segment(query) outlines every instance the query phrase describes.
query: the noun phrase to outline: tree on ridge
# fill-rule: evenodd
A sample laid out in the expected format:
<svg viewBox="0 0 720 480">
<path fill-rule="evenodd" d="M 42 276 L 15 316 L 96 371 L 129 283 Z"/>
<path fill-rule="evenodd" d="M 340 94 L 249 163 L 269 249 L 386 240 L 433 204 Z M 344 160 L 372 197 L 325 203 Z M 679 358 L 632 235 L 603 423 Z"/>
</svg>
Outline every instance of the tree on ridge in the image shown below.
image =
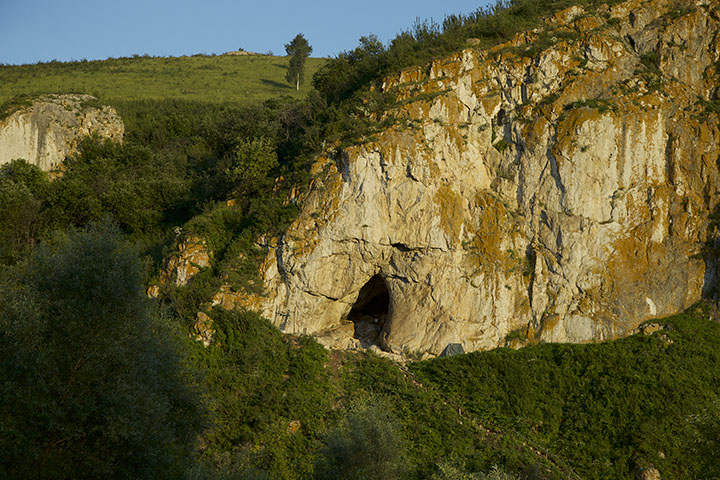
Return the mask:
<svg viewBox="0 0 720 480">
<path fill-rule="evenodd" d="M 300 83 L 304 80 L 304 70 L 306 58 L 312 53 L 312 48 L 301 32 L 290 43 L 285 44 L 286 54 L 290 57 L 289 66 L 286 76 L 286 80 L 290 83 L 295 85 L 298 91 L 300 87 Z"/>
</svg>

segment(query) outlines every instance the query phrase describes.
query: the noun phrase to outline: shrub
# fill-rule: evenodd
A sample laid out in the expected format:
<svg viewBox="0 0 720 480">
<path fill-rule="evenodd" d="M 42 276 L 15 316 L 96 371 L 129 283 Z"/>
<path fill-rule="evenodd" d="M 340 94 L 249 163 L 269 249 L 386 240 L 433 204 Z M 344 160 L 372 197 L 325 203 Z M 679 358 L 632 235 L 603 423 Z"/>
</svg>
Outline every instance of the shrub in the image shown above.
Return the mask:
<svg viewBox="0 0 720 480">
<path fill-rule="evenodd" d="M 349 410 L 342 424 L 337 428 L 329 432 L 326 438 L 326 444 L 316 465 L 316 478 L 320 480 L 332 480 L 340 478 L 350 480 L 362 480 L 372 478 L 391 480 L 404 478 L 407 466 L 404 454 L 404 439 L 401 433 L 399 421 L 390 414 L 388 406 L 377 400 L 364 400 L 359 402 Z"/>
<path fill-rule="evenodd" d="M 3 420 L 0 424 L 0 472 L 4 478 L 43 478 L 48 479 L 91 478 L 178 478 L 191 457 L 196 434 L 202 423 L 201 402 L 189 384 L 193 377 L 182 365 L 182 357 L 173 331 L 155 315 L 142 290 L 138 257 L 124 242 L 116 228 L 106 223 L 55 237 L 51 242 L 35 249 L 27 263 L 3 272 L 0 294 L 0 409 Z"/>
</svg>

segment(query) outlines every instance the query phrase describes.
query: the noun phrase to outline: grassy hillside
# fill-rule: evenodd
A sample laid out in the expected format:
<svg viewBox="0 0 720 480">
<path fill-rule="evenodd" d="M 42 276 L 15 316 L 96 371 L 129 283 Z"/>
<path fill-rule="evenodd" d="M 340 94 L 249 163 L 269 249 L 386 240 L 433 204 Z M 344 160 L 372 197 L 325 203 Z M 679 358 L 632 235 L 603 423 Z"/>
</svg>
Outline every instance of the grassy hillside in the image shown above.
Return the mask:
<svg viewBox="0 0 720 480">
<path fill-rule="evenodd" d="M 207 390 L 213 398 L 215 426 L 205 433 L 203 455 L 216 465 L 265 471 L 272 478 L 299 479 L 314 478 L 396 478 L 389 476 L 348 477 L 342 467 L 355 461 L 353 453 L 387 449 L 390 443 L 399 446 L 384 459 L 384 468 L 399 467 L 402 479 L 481 479 L 497 465 L 513 478 L 634 479 L 637 470 L 655 466 L 666 479 L 718 478 L 720 467 L 715 454 L 720 445 L 720 323 L 710 319 L 714 305 L 701 304 L 682 314 L 657 321 L 662 330 L 600 344 L 542 344 L 515 351 L 506 348 L 414 363 L 406 368 L 371 354 L 348 352 L 328 352 L 308 338 L 285 336 L 254 314 L 213 311 L 217 333 L 215 346 L 196 348 L 196 359 L 208 373 Z M 368 423 L 375 429 L 372 437 L 363 436 Z M 326 457 L 339 457 L 335 464 Z"/>
<path fill-rule="evenodd" d="M 470 415 L 476 416 L 482 421 L 524 435 L 561 457 L 583 478 L 633 478 L 635 470 L 655 465 L 665 479 L 718 478 L 720 467 L 717 455 L 720 440 L 720 324 L 710 319 L 713 307 L 708 304 L 699 304 L 685 313 L 655 322 L 663 328 L 651 334 L 638 334 L 625 339 L 599 344 L 543 344 L 514 351 L 503 349 L 414 364 L 411 369 L 423 382 L 433 385 Z"/>
<path fill-rule="evenodd" d="M 305 96 L 309 89 L 308 85 L 298 92 L 284 80 L 288 62 L 287 57 L 262 56 L 211 56 L 197 55 L 189 57 L 140 57 L 111 59 L 95 61 L 55 62 L 16 66 L 6 65 L 0 66 L 0 104 L 17 95 L 44 93 L 90 93 L 111 104 L 118 100 L 149 100 L 168 99 L 222 103 L 241 103 L 260 102 L 279 95 L 288 95 L 298 98 Z M 307 85 L 315 72 L 327 60 L 319 58 L 308 58 L 306 66 L 306 81 Z"/>
</svg>

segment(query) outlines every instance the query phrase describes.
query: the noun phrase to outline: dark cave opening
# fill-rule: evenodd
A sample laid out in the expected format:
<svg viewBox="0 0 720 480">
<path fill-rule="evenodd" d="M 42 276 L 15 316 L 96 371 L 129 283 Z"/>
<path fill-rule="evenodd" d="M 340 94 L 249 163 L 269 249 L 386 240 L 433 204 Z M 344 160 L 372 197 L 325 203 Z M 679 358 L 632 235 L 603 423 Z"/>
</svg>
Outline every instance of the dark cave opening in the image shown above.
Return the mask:
<svg viewBox="0 0 720 480">
<path fill-rule="evenodd" d="M 354 338 L 360 341 L 361 345 L 365 348 L 375 345 L 382 347 L 382 341 L 390 311 L 391 302 L 390 295 L 386 282 L 380 274 L 376 274 L 362 287 L 354 304 L 346 318 L 354 323 Z"/>
</svg>

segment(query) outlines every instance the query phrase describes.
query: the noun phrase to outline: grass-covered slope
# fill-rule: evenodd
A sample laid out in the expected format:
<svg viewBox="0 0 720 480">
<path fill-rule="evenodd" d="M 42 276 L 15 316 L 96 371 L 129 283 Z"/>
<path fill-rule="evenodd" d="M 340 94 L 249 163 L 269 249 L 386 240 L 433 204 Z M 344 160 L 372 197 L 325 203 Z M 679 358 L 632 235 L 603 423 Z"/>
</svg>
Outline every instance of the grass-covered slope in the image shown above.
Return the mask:
<svg viewBox="0 0 720 480">
<path fill-rule="evenodd" d="M 217 342 L 208 348 L 197 346 L 196 359 L 207 371 L 216 427 L 210 430 L 203 441 L 205 458 L 238 470 L 259 469 L 273 478 L 332 478 L 332 467 L 336 478 L 347 478 L 342 466 L 354 462 L 353 451 L 398 445 L 394 458 L 384 464 L 390 478 L 401 468 L 401 478 L 485 478 L 478 475 L 498 466 L 516 478 L 594 478 L 633 479 L 637 470 L 654 465 L 665 479 L 717 478 L 720 472 L 716 454 L 720 444 L 720 324 L 710 319 L 709 305 L 702 304 L 681 315 L 657 321 L 664 328 L 650 335 L 638 334 L 625 339 L 599 344 L 575 345 L 543 344 L 516 350 L 503 349 L 419 362 L 403 367 L 370 354 L 327 352 L 310 339 L 285 336 L 254 315 L 215 311 Z M 374 427 L 372 441 L 362 440 L 367 423 Z M 475 473 L 479 476 L 454 476 L 450 473 Z M 334 463 L 326 458 L 333 455 L 343 460 Z M 354 446 L 343 455 L 342 445 Z M 350 421 L 351 433 L 342 437 Z"/>
<path fill-rule="evenodd" d="M 149 100 L 168 99 L 198 101 L 214 103 L 243 103 L 260 102 L 276 96 L 285 95 L 301 98 L 307 94 L 308 87 L 301 87 L 299 92 L 285 80 L 288 58 L 261 55 L 255 56 L 211 56 L 198 55 L 187 57 L 155 57 L 139 56 L 131 58 L 113 58 L 95 61 L 51 62 L 20 66 L 0 65 L 0 104 L 18 95 L 33 95 L 43 93 L 89 93 L 111 104 L 119 100 Z M 327 60 L 319 58 L 307 58 L 305 76 L 310 80 L 314 73 Z"/>
<path fill-rule="evenodd" d="M 720 473 L 720 361 L 720 324 L 709 319 L 709 307 L 701 304 L 688 312 L 656 322 L 664 329 L 648 335 L 638 334 L 625 339 L 599 344 L 574 345 L 564 344 L 537 345 L 517 351 L 502 349 L 415 364 L 411 368 L 422 381 L 439 389 L 470 414 L 485 422 L 519 432 L 561 457 L 583 478 L 633 478 L 634 470 L 652 465 L 658 468 L 664 479 L 717 478 Z"/>
</svg>

